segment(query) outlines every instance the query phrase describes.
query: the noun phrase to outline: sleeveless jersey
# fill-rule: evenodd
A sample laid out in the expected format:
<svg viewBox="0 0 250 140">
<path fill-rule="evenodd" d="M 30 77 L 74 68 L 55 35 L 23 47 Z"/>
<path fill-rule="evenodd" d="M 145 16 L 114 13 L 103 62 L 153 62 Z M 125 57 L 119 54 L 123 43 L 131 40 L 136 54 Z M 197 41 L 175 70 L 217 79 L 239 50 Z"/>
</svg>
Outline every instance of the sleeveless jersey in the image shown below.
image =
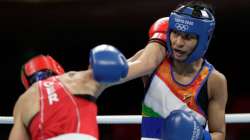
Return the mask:
<svg viewBox="0 0 250 140">
<path fill-rule="evenodd" d="M 161 136 L 161 128 L 163 123 L 163 118 L 165 118 L 174 110 L 182 109 L 187 111 L 194 115 L 196 119 L 200 122 L 201 125 L 205 126 L 207 118 L 206 115 L 208 98 L 207 94 L 207 90 L 202 90 L 201 91 L 202 87 L 206 87 L 206 83 L 209 75 L 214 67 L 205 60 L 202 67 L 191 82 L 185 85 L 180 83 L 175 80 L 172 72 L 172 68 L 171 63 L 167 56 L 160 65 L 154 74 L 152 78 L 149 86 L 146 93 L 142 107 L 142 114 L 143 116 L 141 130 L 142 135 L 142 139 L 159 139 Z M 206 106 L 203 105 L 206 104 Z"/>
<path fill-rule="evenodd" d="M 32 139 L 33 140 L 42 140 L 63 134 L 70 133 L 79 133 L 86 134 L 98 139 L 98 128 L 96 119 L 97 111 L 97 107 L 95 103 L 86 99 L 77 96 L 73 96 L 62 84 L 56 77 L 52 77 L 42 81 L 39 81 L 40 103 L 40 111 L 34 116 L 29 125 L 29 129 Z"/>
</svg>

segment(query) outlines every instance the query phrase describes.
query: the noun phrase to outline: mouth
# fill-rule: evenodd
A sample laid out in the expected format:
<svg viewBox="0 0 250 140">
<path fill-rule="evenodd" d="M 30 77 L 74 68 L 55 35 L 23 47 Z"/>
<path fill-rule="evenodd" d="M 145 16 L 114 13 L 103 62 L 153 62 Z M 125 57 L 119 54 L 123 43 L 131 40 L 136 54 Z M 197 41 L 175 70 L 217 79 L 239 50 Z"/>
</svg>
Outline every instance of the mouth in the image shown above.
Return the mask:
<svg viewBox="0 0 250 140">
<path fill-rule="evenodd" d="M 182 50 L 177 49 L 173 49 L 173 52 L 174 56 L 181 57 L 184 55 L 185 55 L 186 52 Z"/>
</svg>

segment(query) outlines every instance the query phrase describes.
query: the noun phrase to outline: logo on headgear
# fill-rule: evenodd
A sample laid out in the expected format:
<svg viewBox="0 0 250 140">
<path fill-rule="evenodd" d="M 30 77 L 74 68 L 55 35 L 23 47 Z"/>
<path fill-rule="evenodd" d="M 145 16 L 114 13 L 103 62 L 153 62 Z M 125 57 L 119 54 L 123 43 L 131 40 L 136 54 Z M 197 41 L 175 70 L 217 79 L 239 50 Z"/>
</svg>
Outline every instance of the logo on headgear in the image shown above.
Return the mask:
<svg viewBox="0 0 250 140">
<path fill-rule="evenodd" d="M 188 27 L 190 26 L 179 23 L 176 23 L 175 26 L 177 30 L 184 31 L 186 31 L 190 28 Z"/>
</svg>

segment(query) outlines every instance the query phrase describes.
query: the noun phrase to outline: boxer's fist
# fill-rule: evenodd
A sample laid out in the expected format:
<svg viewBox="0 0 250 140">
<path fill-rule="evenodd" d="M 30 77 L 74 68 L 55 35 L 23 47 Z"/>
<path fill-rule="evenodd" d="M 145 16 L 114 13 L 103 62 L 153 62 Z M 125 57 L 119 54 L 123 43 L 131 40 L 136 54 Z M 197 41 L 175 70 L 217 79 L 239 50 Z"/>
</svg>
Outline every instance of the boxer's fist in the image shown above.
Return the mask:
<svg viewBox="0 0 250 140">
<path fill-rule="evenodd" d="M 174 110 L 176 111 L 172 111 L 168 117 L 164 120 L 164 123 L 162 131 L 162 139 L 165 140 L 211 140 L 211 136 L 210 136 L 209 132 L 207 132 L 191 114 L 183 110 Z"/>
<path fill-rule="evenodd" d="M 164 45 L 166 44 L 167 37 L 168 23 L 169 18 L 167 17 L 163 17 L 165 18 L 161 18 L 156 21 L 151 27 L 149 31 L 149 35 L 150 41 L 155 41 Z"/>
<path fill-rule="evenodd" d="M 110 45 L 102 44 L 104 45 L 99 45 L 94 48 L 90 51 L 90 55 L 89 60 L 90 60 L 90 64 L 93 70 L 94 78 L 97 81 L 101 83 L 109 83 L 116 82 L 125 77 L 127 77 L 126 76 L 128 72 L 128 65 L 126 59 L 122 53 L 117 49 L 114 47 Z"/>
</svg>

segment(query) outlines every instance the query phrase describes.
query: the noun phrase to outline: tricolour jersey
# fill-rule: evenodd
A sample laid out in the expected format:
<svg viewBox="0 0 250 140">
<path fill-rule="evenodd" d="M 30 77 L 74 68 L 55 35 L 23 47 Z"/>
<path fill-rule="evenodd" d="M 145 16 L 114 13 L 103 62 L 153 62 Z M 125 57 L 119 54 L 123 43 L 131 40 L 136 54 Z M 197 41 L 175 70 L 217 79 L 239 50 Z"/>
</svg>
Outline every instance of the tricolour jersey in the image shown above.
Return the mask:
<svg viewBox="0 0 250 140">
<path fill-rule="evenodd" d="M 95 103 L 86 99 L 77 96 L 73 96 L 62 84 L 56 77 L 53 77 L 39 82 L 40 100 L 40 110 L 33 118 L 29 126 L 30 133 L 33 140 L 42 140 L 53 137 L 63 134 L 70 133 L 80 133 L 88 135 L 94 138 L 98 139 L 98 128 L 96 119 L 97 111 L 97 107 Z"/>
<path fill-rule="evenodd" d="M 173 110 L 177 110 L 181 109 L 189 112 L 194 115 L 196 119 L 200 122 L 201 125 L 205 126 L 207 119 L 206 114 L 207 110 L 207 106 L 204 105 L 208 99 L 207 90 L 200 90 L 204 87 L 206 87 L 206 83 L 209 75 L 213 69 L 213 66 L 206 61 L 204 61 L 202 67 L 191 82 L 185 85 L 177 82 L 174 78 L 172 71 L 172 67 L 169 58 L 165 58 L 165 59 L 160 65 L 154 74 L 152 78 L 149 86 L 146 93 L 142 107 L 142 115 L 143 115 L 141 131 L 142 131 L 142 139 L 146 138 L 159 139 L 161 136 L 161 130 L 163 119 L 167 117 Z"/>
</svg>

